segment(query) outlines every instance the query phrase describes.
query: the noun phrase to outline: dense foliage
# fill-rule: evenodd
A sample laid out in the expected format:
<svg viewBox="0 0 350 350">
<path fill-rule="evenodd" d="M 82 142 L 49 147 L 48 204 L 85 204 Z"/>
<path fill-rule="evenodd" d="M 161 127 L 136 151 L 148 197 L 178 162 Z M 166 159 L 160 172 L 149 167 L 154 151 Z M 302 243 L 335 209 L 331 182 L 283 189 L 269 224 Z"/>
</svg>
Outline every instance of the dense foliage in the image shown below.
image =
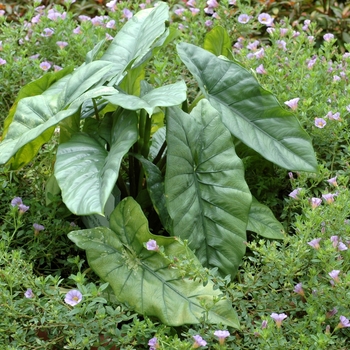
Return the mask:
<svg viewBox="0 0 350 350">
<path fill-rule="evenodd" d="M 0 101 L 7 111 L 17 91 L 22 88 L 5 121 L 0 156 L 5 166 L 0 177 L 3 194 L 0 255 L 1 301 L 6 316 L 0 321 L 1 341 L 9 348 L 124 348 L 147 348 L 186 349 L 193 347 L 248 349 L 311 348 L 345 349 L 349 324 L 347 295 L 349 258 L 348 153 L 347 118 L 350 112 L 348 76 L 349 48 L 344 35 L 320 32 L 319 22 L 306 15 L 307 4 L 300 2 L 301 14 L 293 13 L 300 22 L 291 26 L 286 18 L 280 21 L 285 5 L 264 1 L 270 15 L 255 3 L 207 1 L 195 8 L 195 2 L 170 2 L 170 26 L 167 30 L 167 10 L 165 4 L 140 4 L 150 9 L 135 15 L 138 4 L 107 2 L 108 17 L 79 18 L 80 24 L 73 18 L 83 12 L 83 4 L 61 4 L 73 8 L 64 15 L 63 7 L 29 9 L 14 27 L 2 21 L 1 53 L 4 96 Z M 103 213 L 111 193 L 123 200 L 109 216 L 110 227 L 76 229 L 83 222 L 75 214 Z M 346 5 L 334 3 L 326 15 L 341 8 L 347 21 Z M 67 236 L 87 252 L 88 268 L 84 253 L 67 240 Z M 274 217 L 268 205 L 283 225 L 287 235 L 281 236 L 282 226 Z M 33 43 L 44 43 L 38 52 Z M 35 81 L 43 70 L 50 71 Z M 23 67 L 22 74 L 12 68 Z M 90 266 L 102 279 L 91 273 Z"/>
</svg>

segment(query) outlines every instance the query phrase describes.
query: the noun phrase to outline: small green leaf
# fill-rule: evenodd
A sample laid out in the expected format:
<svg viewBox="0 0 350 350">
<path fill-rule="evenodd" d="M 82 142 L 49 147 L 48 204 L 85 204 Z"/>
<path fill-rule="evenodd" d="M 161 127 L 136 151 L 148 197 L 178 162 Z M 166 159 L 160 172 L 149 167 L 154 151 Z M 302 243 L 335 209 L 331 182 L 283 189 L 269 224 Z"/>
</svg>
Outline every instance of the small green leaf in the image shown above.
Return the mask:
<svg viewBox="0 0 350 350">
<path fill-rule="evenodd" d="M 214 285 L 210 282 L 205 286 L 200 282 L 183 277 L 182 272 L 173 266 L 173 257 L 180 259 L 186 258 L 191 260 L 193 264 L 199 266 L 199 262 L 188 248 L 173 237 L 156 236 L 149 232 L 147 220 L 138 204 L 130 197 L 129 197 L 120 202 L 111 216 L 110 223 L 111 229 L 105 227 L 69 232 L 68 237 L 79 247 L 86 250 L 87 258 L 90 266 L 97 274 L 102 279 L 110 284 L 119 302 L 126 303 L 135 311 L 144 315 L 158 317 L 164 324 L 175 326 L 200 323 L 205 318 L 206 322 L 239 328 L 239 321 L 230 301 L 224 298 L 215 303 L 215 299 L 220 298 L 221 293 L 219 289 L 214 290 Z M 165 256 L 155 251 L 148 251 L 145 247 L 146 242 L 153 238 L 164 251 Z M 208 314 L 202 303 L 210 307 Z"/>
</svg>

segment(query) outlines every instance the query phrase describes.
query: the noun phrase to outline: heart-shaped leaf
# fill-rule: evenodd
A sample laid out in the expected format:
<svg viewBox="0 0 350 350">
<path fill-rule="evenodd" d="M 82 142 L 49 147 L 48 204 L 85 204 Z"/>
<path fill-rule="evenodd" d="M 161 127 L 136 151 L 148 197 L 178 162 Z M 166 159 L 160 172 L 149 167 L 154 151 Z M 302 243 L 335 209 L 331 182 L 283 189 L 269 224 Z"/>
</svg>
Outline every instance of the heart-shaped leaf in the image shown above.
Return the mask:
<svg viewBox="0 0 350 350">
<path fill-rule="evenodd" d="M 223 122 L 232 134 L 266 158 L 280 166 L 290 170 L 308 171 L 313 172 L 317 171 L 317 163 L 310 137 L 303 129 L 295 116 L 281 106 L 275 96 L 261 87 L 253 75 L 237 63 L 226 59 L 222 59 L 205 50 L 191 44 L 181 43 L 177 46 L 179 56 L 196 79 L 203 93 L 209 100 L 213 107 L 219 111 Z"/>
<path fill-rule="evenodd" d="M 55 165 L 55 176 L 62 191 L 62 197 L 64 202 L 71 212 L 80 215 L 99 214 L 103 215 L 105 205 L 116 183 L 119 173 L 120 165 L 123 157 L 137 140 L 137 117 L 134 111 L 125 111 L 118 116 L 111 133 L 112 146 L 109 152 L 106 149 L 104 143 L 88 134 L 82 133 L 75 134 L 68 142 L 59 145 Z"/>
<path fill-rule="evenodd" d="M 128 304 L 130 308 L 141 314 L 158 317 L 163 323 L 173 326 L 199 323 L 203 321 L 215 324 L 222 324 L 239 329 L 238 319 L 230 301 L 226 299 L 220 299 L 221 291 L 212 289 L 214 283 L 210 282 L 205 286 L 197 280 L 189 279 L 174 264 L 174 258 L 179 260 L 186 259 L 196 267 L 200 268 L 199 262 L 190 250 L 175 238 L 158 236 L 151 234 L 148 229 L 148 223 L 139 205 L 130 197 L 129 197 L 121 201 L 111 216 L 110 223 L 110 229 L 105 227 L 76 231 L 69 233 L 68 237 L 81 248 L 86 250 L 87 257 L 90 267 L 105 281 L 109 283 L 119 301 Z M 163 253 L 147 250 L 144 244 L 151 239 L 156 240 L 157 244 L 162 249 Z"/>
<path fill-rule="evenodd" d="M 169 109 L 167 121 L 167 143 L 168 147 L 165 186 L 168 210 L 173 221 L 173 234 L 187 240 L 191 248 L 204 266 L 219 268 L 219 272 L 224 276 L 230 274 L 234 276 L 245 252 L 246 228 L 251 200 L 251 195 L 244 178 L 244 170 L 242 162 L 236 155 L 231 135 L 222 122 L 219 112 L 214 109 L 207 100 L 202 100 L 189 115 L 174 107 Z"/>
</svg>

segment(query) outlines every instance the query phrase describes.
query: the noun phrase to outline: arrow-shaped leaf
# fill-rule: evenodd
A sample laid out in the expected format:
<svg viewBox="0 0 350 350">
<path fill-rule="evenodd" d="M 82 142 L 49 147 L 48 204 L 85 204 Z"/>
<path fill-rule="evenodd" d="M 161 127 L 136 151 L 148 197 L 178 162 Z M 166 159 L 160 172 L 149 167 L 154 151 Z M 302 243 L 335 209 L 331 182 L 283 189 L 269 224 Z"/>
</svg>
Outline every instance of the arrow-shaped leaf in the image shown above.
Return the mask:
<svg viewBox="0 0 350 350">
<path fill-rule="evenodd" d="M 109 283 L 119 301 L 127 304 L 137 312 L 149 316 L 156 316 L 165 324 L 175 326 L 199 323 L 205 319 L 209 323 L 226 325 L 239 328 L 237 316 L 229 300 L 223 298 L 215 304 L 215 299 L 220 297 L 221 291 L 213 289 L 213 285 L 210 281 L 204 288 L 202 283 L 183 277 L 182 271 L 174 266 L 173 262 L 175 257 L 180 260 L 185 258 L 191 260 L 194 267 L 199 266 L 199 262 L 187 247 L 174 238 L 153 235 L 149 232 L 147 220 L 140 207 L 130 196 L 121 201 L 111 216 L 110 224 L 111 229 L 102 227 L 86 230 L 75 231 L 68 234 L 69 238 L 81 248 L 86 250 L 87 257 L 90 267 L 104 280 Z M 144 245 L 149 239 L 154 239 L 164 251 L 164 255 L 153 251 L 148 251 Z M 210 307 L 207 316 L 203 303 Z"/>
<path fill-rule="evenodd" d="M 309 171 L 313 172 L 317 170 L 317 163 L 311 143 L 311 139 L 303 129 L 294 115 L 280 106 L 274 95 L 262 88 L 252 74 L 235 62 L 219 58 L 207 51 L 190 44 L 181 43 L 177 46 L 179 55 L 198 82 L 203 93 L 209 100 L 213 107 L 219 111 L 223 122 L 233 135 L 269 160 L 280 166 L 290 170 Z"/>
<path fill-rule="evenodd" d="M 251 195 L 244 178 L 244 170 L 242 162 L 236 155 L 231 135 L 222 123 L 219 112 L 214 109 L 207 100 L 202 100 L 189 115 L 174 107 L 170 108 L 167 123 L 167 143 L 168 147 L 165 186 L 168 210 L 174 222 L 173 227 L 173 234 L 187 240 L 191 248 L 204 266 L 217 267 L 223 276 L 230 274 L 234 276 L 245 252 L 246 228 L 251 200 Z"/>
<path fill-rule="evenodd" d="M 67 142 L 59 145 L 55 165 L 55 176 L 62 191 L 62 197 L 64 202 L 70 211 L 78 215 L 87 215 L 95 213 L 103 215 L 105 205 L 116 183 L 119 173 L 120 165 L 123 157 L 137 140 L 137 117 L 135 112 L 125 111 L 119 115 L 111 132 L 112 145 L 109 152 L 105 149 L 105 144 L 90 135 L 83 133 L 76 134 Z"/>
</svg>

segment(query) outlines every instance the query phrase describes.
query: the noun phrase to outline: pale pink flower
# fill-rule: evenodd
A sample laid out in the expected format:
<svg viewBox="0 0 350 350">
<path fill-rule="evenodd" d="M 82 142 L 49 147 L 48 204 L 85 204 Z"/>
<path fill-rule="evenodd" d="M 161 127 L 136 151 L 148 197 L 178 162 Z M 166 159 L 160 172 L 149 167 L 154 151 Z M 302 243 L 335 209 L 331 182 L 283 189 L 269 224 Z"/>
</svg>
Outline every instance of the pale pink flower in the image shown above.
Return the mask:
<svg viewBox="0 0 350 350">
<path fill-rule="evenodd" d="M 3 65 L 4 65 L 8 62 L 4 59 L 0 58 L 0 66 Z"/>
<path fill-rule="evenodd" d="M 125 8 L 123 9 L 123 13 L 122 17 L 127 19 L 128 20 L 132 18 L 133 16 L 133 14 L 129 9 Z"/>
<path fill-rule="evenodd" d="M 118 0 L 114 0 L 109 2 L 106 4 L 107 9 L 108 7 L 111 12 L 115 12 L 116 11 L 117 1 Z"/>
<path fill-rule="evenodd" d="M 267 26 L 272 26 L 273 22 L 274 19 L 268 14 L 266 13 L 262 13 L 258 16 L 258 20 L 261 24 L 265 24 Z"/>
<path fill-rule="evenodd" d="M 32 289 L 29 288 L 24 294 L 27 299 L 30 299 L 34 297 L 34 292 L 33 294 Z"/>
<path fill-rule="evenodd" d="M 229 337 L 230 335 L 229 331 L 225 330 L 218 330 L 214 332 L 214 335 L 218 338 L 220 345 L 223 345 L 225 341 L 225 338 Z"/>
<path fill-rule="evenodd" d="M 45 61 L 44 61 L 40 63 L 40 68 L 45 71 L 49 70 L 51 68 L 51 64 L 49 62 Z"/>
<path fill-rule="evenodd" d="M 238 21 L 239 23 L 244 24 L 248 23 L 250 19 L 250 16 L 246 14 L 241 14 L 240 16 L 239 14 Z"/>
<path fill-rule="evenodd" d="M 350 327 L 350 323 L 349 319 L 348 319 L 344 316 L 340 316 L 340 321 L 336 328 L 341 328 Z"/>
<path fill-rule="evenodd" d="M 250 43 L 247 45 L 247 49 L 254 51 L 258 49 L 257 48 L 260 43 L 258 40 L 254 40 L 256 41 Z"/>
<path fill-rule="evenodd" d="M 111 20 L 106 23 L 106 28 L 114 29 L 115 27 L 115 20 Z"/>
<path fill-rule="evenodd" d="M 313 197 L 312 199 L 311 197 L 310 204 L 311 202 L 311 207 L 314 209 L 319 206 L 322 202 L 322 199 Z"/>
<path fill-rule="evenodd" d="M 327 203 L 330 204 L 334 202 L 334 198 L 336 195 L 337 194 L 327 193 L 329 194 L 324 194 L 323 193 L 322 198 L 324 198 Z"/>
<path fill-rule="evenodd" d="M 286 46 L 286 42 L 283 40 L 277 40 L 276 43 L 278 48 L 283 49 L 285 51 L 287 50 Z"/>
<path fill-rule="evenodd" d="M 57 41 L 56 44 L 60 47 L 58 48 L 62 49 L 68 45 L 68 43 L 64 41 Z"/>
<path fill-rule="evenodd" d="M 42 31 L 44 32 L 40 35 L 44 37 L 49 37 L 53 35 L 54 34 L 54 30 L 50 28 L 46 28 Z"/>
<path fill-rule="evenodd" d="M 193 335 L 193 340 L 194 338 L 195 342 L 192 346 L 193 349 L 198 348 L 202 346 L 206 346 L 207 344 L 207 342 L 199 335 L 195 335 L 194 337 Z"/>
<path fill-rule="evenodd" d="M 348 248 L 343 242 L 339 242 L 337 247 L 339 251 L 343 251 L 348 250 Z"/>
<path fill-rule="evenodd" d="M 298 106 L 298 101 L 299 103 L 300 98 L 296 98 L 289 100 L 285 102 L 284 103 L 293 110 L 296 110 Z"/>
<path fill-rule="evenodd" d="M 81 28 L 80 26 L 77 26 L 73 31 L 74 34 L 81 34 L 82 33 Z"/>
<path fill-rule="evenodd" d="M 302 189 L 303 188 L 298 188 L 294 190 L 288 195 L 294 199 L 299 199 L 298 196 L 300 192 Z"/>
<path fill-rule="evenodd" d="M 334 235 L 330 237 L 330 239 L 334 248 L 336 248 L 339 242 L 339 239 L 337 235 Z"/>
<path fill-rule="evenodd" d="M 332 279 L 334 281 L 331 281 L 331 282 L 335 281 L 334 282 L 338 283 L 340 280 L 339 281 L 339 276 L 340 270 L 332 270 L 329 274 L 329 275 Z"/>
<path fill-rule="evenodd" d="M 314 123 L 316 127 L 320 128 L 324 128 L 325 127 L 327 123 L 326 122 L 323 118 L 315 118 L 315 123 Z"/>
<path fill-rule="evenodd" d="M 218 7 L 219 5 L 217 1 L 215 0 L 208 0 L 207 3 L 208 6 L 214 8 Z"/>
<path fill-rule="evenodd" d="M 283 320 L 288 317 L 286 314 L 282 313 L 283 314 L 272 313 L 271 316 L 275 321 L 277 328 L 280 328 Z"/>
<path fill-rule="evenodd" d="M 314 239 L 309 242 L 306 243 L 317 250 L 321 247 L 320 246 L 319 241 L 320 243 L 321 238 L 318 238 Z"/>
<path fill-rule="evenodd" d="M 334 35 L 330 33 L 328 33 L 324 35 L 323 38 L 325 41 L 329 42 L 334 39 Z"/>
<path fill-rule="evenodd" d="M 304 297 L 305 295 L 304 291 L 302 287 L 302 283 L 298 283 L 294 288 L 294 292 Z"/>
<path fill-rule="evenodd" d="M 158 251 L 159 249 L 159 247 L 156 241 L 152 239 L 150 239 L 146 244 L 146 249 L 150 251 Z"/>
<path fill-rule="evenodd" d="M 79 290 L 70 290 L 66 295 L 65 300 L 64 298 L 65 303 L 70 304 L 68 305 L 74 306 L 81 302 L 83 297 Z"/>
<path fill-rule="evenodd" d="M 261 65 L 260 65 L 256 68 L 256 72 L 259 74 L 267 74 L 267 72 L 264 67 L 262 63 Z"/>
</svg>

